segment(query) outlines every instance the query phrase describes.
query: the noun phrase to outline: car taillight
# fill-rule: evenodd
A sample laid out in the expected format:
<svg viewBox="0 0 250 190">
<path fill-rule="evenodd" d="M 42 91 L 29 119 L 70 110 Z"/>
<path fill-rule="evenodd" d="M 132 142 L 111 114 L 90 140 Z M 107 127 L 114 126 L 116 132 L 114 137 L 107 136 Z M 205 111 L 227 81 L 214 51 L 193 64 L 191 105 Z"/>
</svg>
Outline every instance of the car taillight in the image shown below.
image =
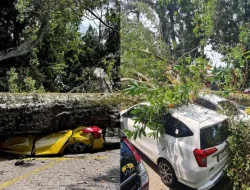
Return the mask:
<svg viewBox="0 0 250 190">
<path fill-rule="evenodd" d="M 199 149 L 194 149 L 194 155 L 199 166 L 200 167 L 207 167 L 207 158 L 210 154 L 211 155 L 217 151 L 219 150 L 215 147 L 207 149 L 203 150 Z"/>
<path fill-rule="evenodd" d="M 141 162 L 138 166 L 139 175 L 141 180 L 141 188 L 139 189 L 143 189 L 149 185 L 149 179 L 147 171 L 143 163 Z"/>
<path fill-rule="evenodd" d="M 100 138 L 102 133 L 102 129 L 96 126 L 92 126 L 87 128 L 82 129 L 82 132 L 87 133 L 92 133 L 95 139 L 96 139 Z"/>
<path fill-rule="evenodd" d="M 128 140 L 127 138 L 122 139 L 124 140 L 124 141 L 129 147 L 136 159 L 139 164 L 141 162 L 141 158 L 135 149 L 132 145 Z"/>
</svg>

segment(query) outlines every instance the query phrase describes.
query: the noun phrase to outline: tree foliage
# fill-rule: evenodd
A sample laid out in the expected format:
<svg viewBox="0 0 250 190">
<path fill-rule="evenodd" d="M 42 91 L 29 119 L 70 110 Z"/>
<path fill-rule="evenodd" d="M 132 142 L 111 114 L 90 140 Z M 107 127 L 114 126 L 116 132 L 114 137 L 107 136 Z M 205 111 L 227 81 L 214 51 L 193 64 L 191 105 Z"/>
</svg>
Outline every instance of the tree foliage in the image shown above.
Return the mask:
<svg viewBox="0 0 250 190">
<path fill-rule="evenodd" d="M 196 27 L 194 29 L 195 34 L 201 38 L 202 35 L 204 44 L 208 43 L 212 45 L 212 48 L 223 55 L 223 60 L 232 70 L 229 77 L 233 78 L 233 81 L 237 80 L 239 83 L 236 88 L 241 90 L 249 86 L 249 49 L 249 35 L 250 9 L 250 5 L 248 1 L 230 1 L 214 0 L 206 1 L 201 0 L 196 2 L 198 2 L 199 8 L 195 12 L 195 17 L 194 22 L 196 23 Z"/>
<path fill-rule="evenodd" d="M 150 7 L 149 9 L 144 3 L 137 2 L 132 5 L 136 10 L 140 11 L 140 14 L 146 16 L 141 20 L 136 17 L 132 19 L 126 16 L 127 10 L 122 11 L 121 24 L 121 57 L 122 63 L 121 68 L 121 72 L 124 78 L 130 78 L 131 82 L 129 88 L 126 89 L 125 92 L 132 95 L 143 96 L 146 101 L 150 102 L 151 105 L 146 114 L 149 119 L 146 123 L 148 127 L 155 131 L 155 135 L 163 131 L 163 126 L 156 123 L 153 119 L 155 115 L 160 115 L 164 109 L 166 114 L 172 108 L 190 102 L 192 102 L 202 85 L 209 66 L 210 66 L 208 60 L 203 58 L 203 56 L 192 56 L 191 52 L 185 52 L 179 57 L 175 59 L 171 52 L 172 47 L 169 46 L 164 39 L 160 30 L 152 31 L 144 22 L 145 18 L 148 22 L 157 23 L 154 13 L 153 15 Z M 135 73 L 137 73 L 140 72 L 148 78 L 148 81 L 140 81 L 140 79 L 136 80 Z M 139 132 L 135 131 L 129 135 L 137 137 L 137 133 L 140 137 L 146 128 L 137 128 Z M 138 117 L 138 123 L 145 117 Z M 157 25 L 156 28 L 160 29 Z"/>
<path fill-rule="evenodd" d="M 94 68 L 99 67 L 104 68 L 107 73 L 110 66 L 112 71 L 111 79 L 117 81 L 119 77 L 114 71 L 119 72 L 119 60 L 117 54 L 119 54 L 119 36 L 117 32 L 119 29 L 119 2 L 114 0 L 96 1 L 79 0 L 77 1 L 69 1 L 61 0 L 56 2 L 51 0 L 37 1 L 20 0 L 16 1 L 1 1 L 0 12 L 1 13 L 0 28 L 2 32 L 0 36 L 0 67 L 2 79 L 0 85 L 0 91 L 9 91 L 8 84 L 7 74 L 13 67 L 18 75 L 17 86 L 21 85 L 27 76 L 35 81 L 35 89 L 43 88 L 47 91 L 60 92 L 67 92 L 78 86 L 85 86 L 76 90 L 80 92 L 98 91 L 98 84 L 93 77 L 93 72 Z M 94 20 L 97 26 L 90 26 L 86 32 L 81 32 L 82 22 L 86 17 L 90 20 Z M 107 59 L 111 54 L 116 56 Z M 25 88 L 21 88 L 21 91 L 25 91 Z M 104 8 L 106 10 L 100 12 Z"/>
</svg>

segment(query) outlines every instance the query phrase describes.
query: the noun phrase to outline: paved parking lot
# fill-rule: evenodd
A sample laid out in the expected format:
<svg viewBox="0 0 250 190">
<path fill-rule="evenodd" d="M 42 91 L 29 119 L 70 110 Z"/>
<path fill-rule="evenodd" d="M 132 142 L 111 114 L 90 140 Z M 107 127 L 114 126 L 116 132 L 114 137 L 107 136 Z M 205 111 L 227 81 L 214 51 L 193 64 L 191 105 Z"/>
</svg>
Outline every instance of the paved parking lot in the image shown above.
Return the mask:
<svg viewBox="0 0 250 190">
<path fill-rule="evenodd" d="M 100 190 L 98 189 L 113 190 L 120 189 L 120 176 L 119 172 L 120 160 L 120 153 L 119 146 L 116 145 L 115 147 L 99 152 L 74 155 L 65 155 L 61 157 L 46 157 L 24 158 L 24 164 L 17 166 L 14 165 L 18 159 L 8 156 L 0 155 L 0 190 L 42 190 L 47 189 L 70 190 Z"/>
<path fill-rule="evenodd" d="M 137 150 L 141 157 L 143 161 L 144 162 L 149 175 L 149 190 L 195 190 L 191 188 L 190 188 L 183 184 L 178 184 L 178 187 L 173 189 L 168 188 L 161 180 L 160 176 L 158 174 L 157 170 L 157 166 L 142 153 L 137 149 Z M 218 184 L 211 189 L 209 190 L 231 190 L 230 188 L 226 187 L 229 183 L 229 181 L 228 177 L 224 176 Z"/>
</svg>

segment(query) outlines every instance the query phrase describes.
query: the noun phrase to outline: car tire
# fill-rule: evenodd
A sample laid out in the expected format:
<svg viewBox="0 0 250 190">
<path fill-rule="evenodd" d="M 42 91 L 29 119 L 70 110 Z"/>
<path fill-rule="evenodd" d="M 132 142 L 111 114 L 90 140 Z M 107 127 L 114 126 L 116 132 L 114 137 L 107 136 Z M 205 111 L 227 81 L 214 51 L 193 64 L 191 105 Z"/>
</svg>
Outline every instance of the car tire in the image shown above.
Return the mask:
<svg viewBox="0 0 250 190">
<path fill-rule="evenodd" d="M 82 153 L 87 149 L 87 145 L 84 144 L 84 143 L 74 142 L 76 143 L 72 143 L 67 146 L 67 148 L 71 154 L 72 153 L 77 154 Z"/>
<path fill-rule="evenodd" d="M 171 188 L 174 188 L 177 184 L 178 182 L 173 168 L 170 163 L 166 160 L 161 160 L 159 164 L 158 165 L 158 172 L 164 184 Z"/>
</svg>

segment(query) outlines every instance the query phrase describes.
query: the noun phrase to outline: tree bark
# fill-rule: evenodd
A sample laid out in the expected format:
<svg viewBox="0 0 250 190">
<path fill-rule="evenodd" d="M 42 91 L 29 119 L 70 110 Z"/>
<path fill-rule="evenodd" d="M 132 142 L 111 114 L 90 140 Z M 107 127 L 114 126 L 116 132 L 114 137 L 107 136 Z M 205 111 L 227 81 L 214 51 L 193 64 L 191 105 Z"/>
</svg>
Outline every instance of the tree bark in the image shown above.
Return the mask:
<svg viewBox="0 0 250 190">
<path fill-rule="evenodd" d="M 38 133 L 58 131 L 68 129 L 72 129 L 78 126 L 82 126 L 97 125 L 104 129 L 107 127 L 120 128 L 119 119 L 120 103 L 124 102 L 124 97 L 120 94 L 99 94 L 91 93 L 93 94 L 77 93 L 55 93 L 33 94 L 28 94 L 20 93 L 15 94 L 9 93 L 0 93 L 0 135 L 17 134 L 21 134 Z"/>
</svg>

